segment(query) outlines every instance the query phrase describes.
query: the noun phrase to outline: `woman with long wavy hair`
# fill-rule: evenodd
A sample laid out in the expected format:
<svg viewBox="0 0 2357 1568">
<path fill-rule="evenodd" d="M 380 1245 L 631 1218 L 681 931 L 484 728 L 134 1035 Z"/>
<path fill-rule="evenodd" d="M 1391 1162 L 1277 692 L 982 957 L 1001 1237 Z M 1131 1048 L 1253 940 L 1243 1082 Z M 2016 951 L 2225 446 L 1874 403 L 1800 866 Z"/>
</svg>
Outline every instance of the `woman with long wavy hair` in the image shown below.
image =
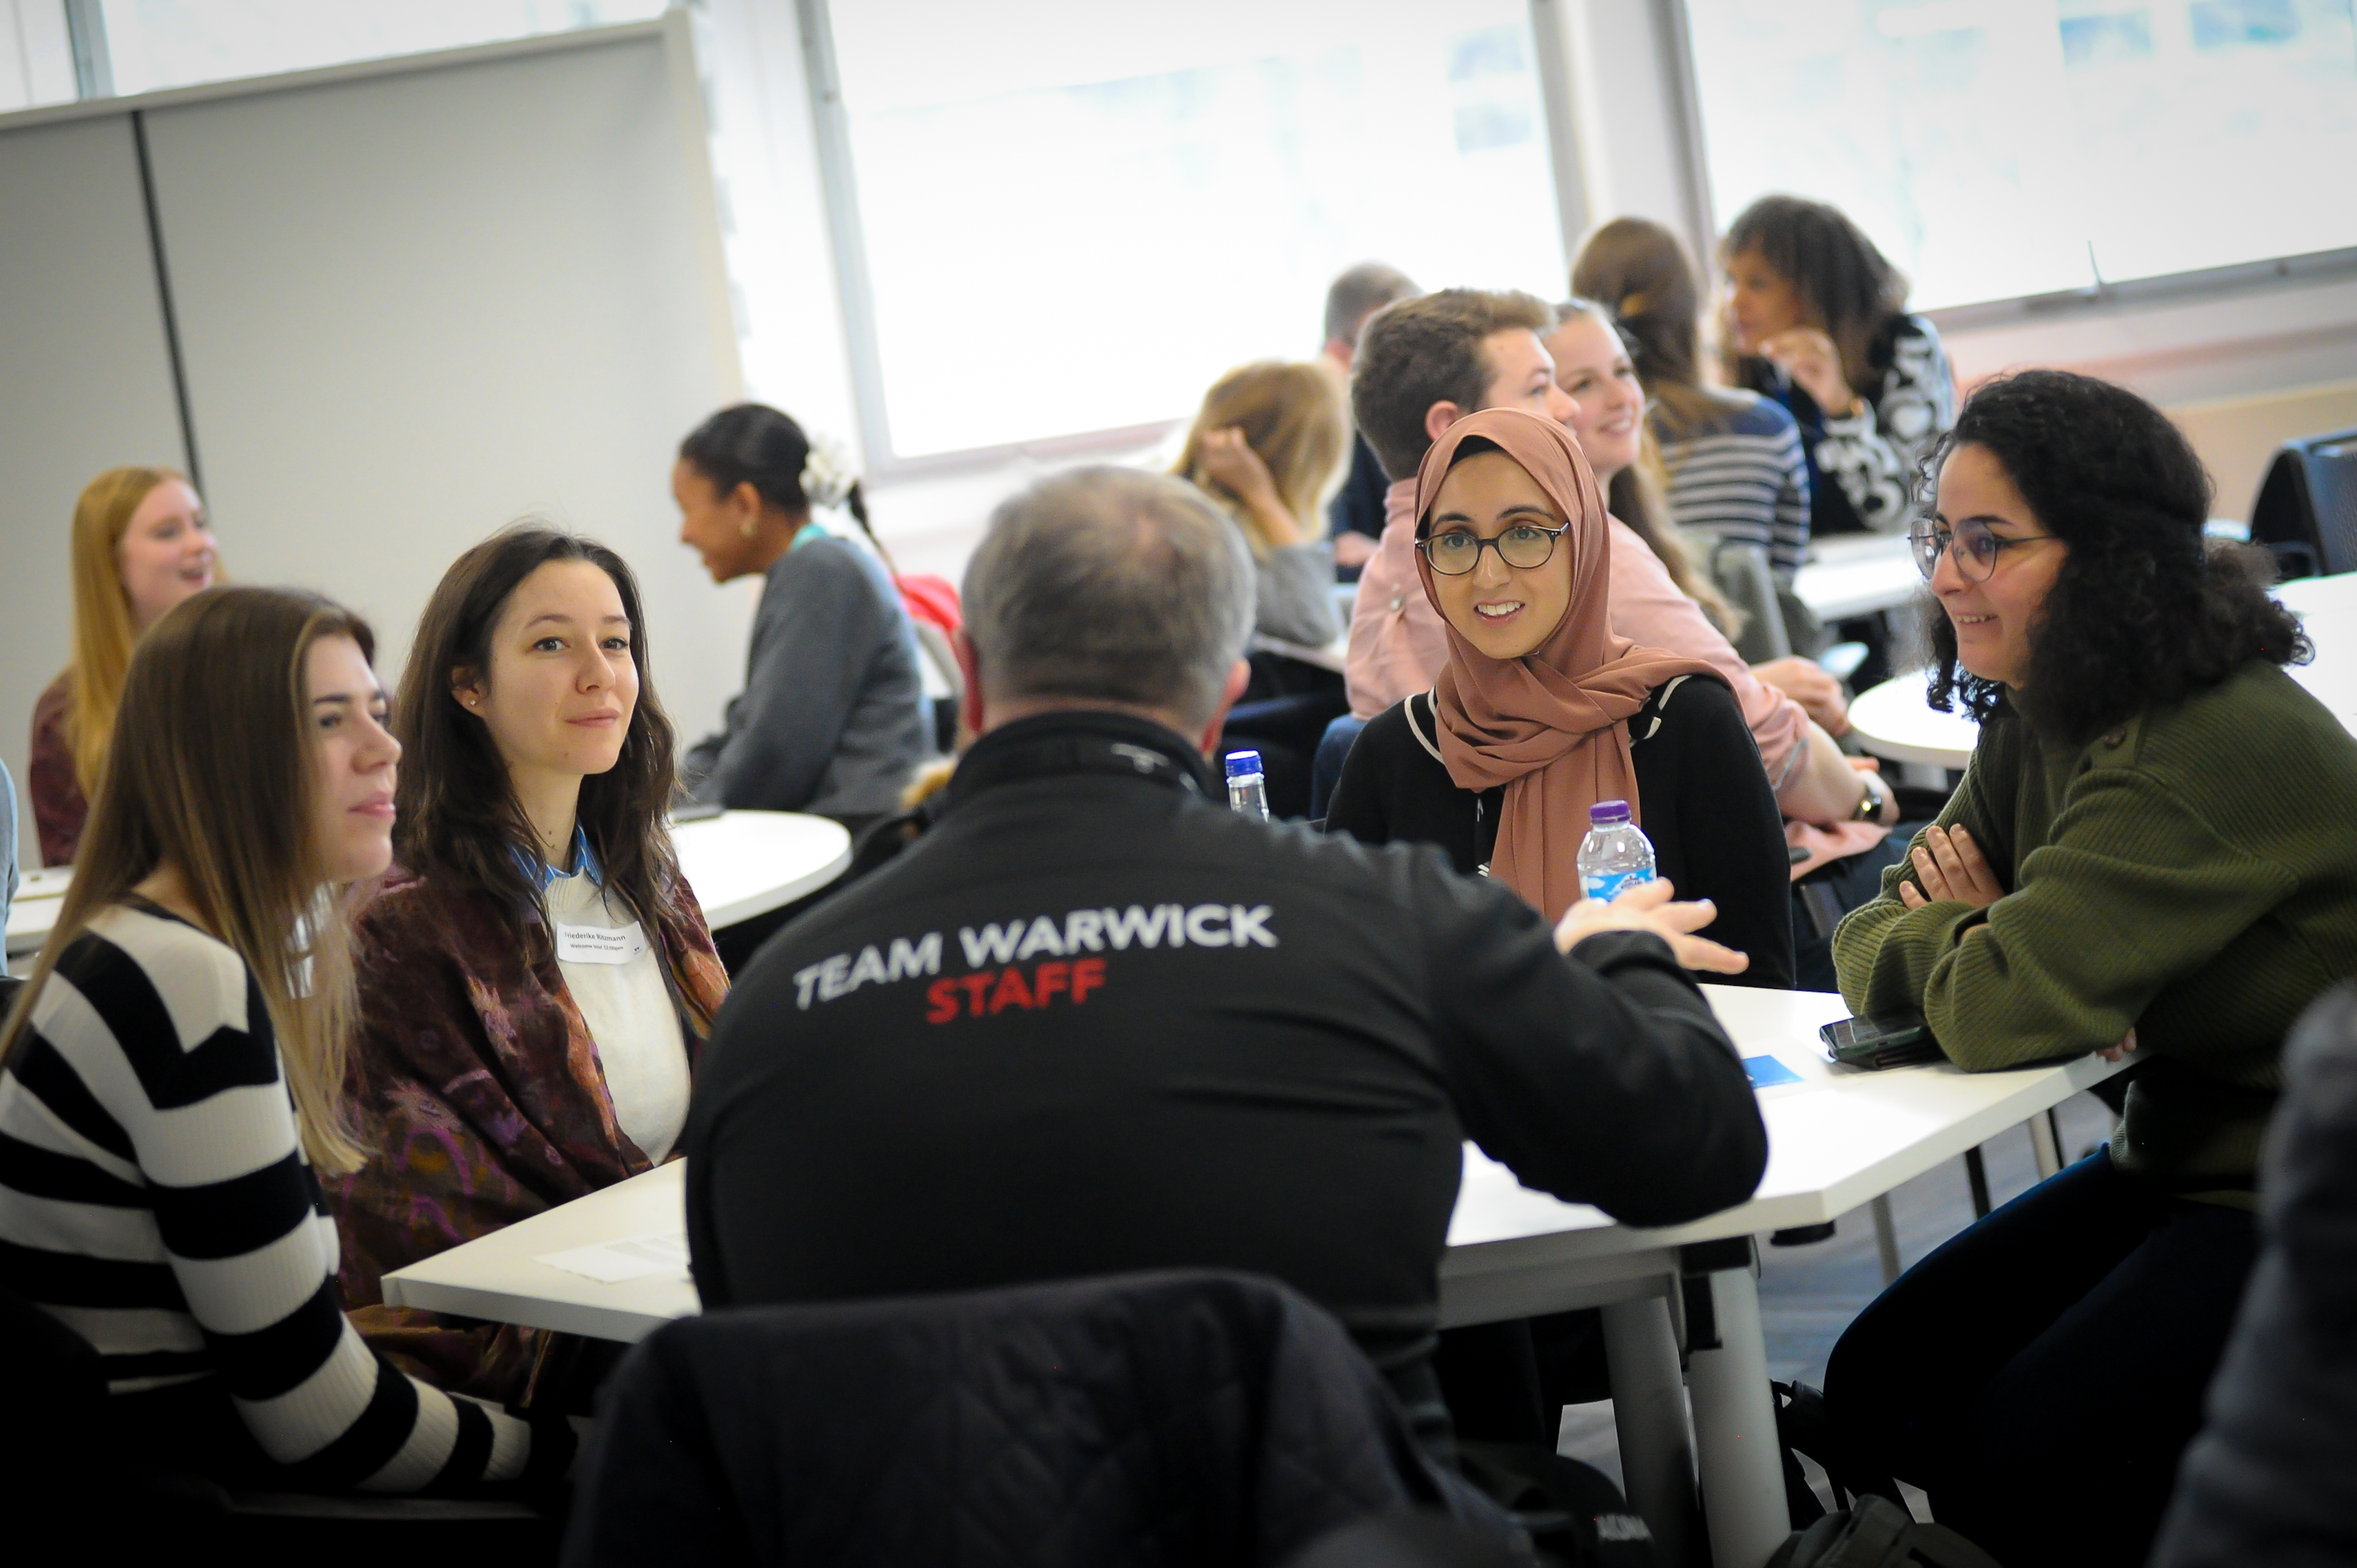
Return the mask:
<svg viewBox="0 0 2357 1568">
<path fill-rule="evenodd" d="M 2136 1060 L 2109 1144 L 1949 1240 L 1892 1285 L 1843 1336 L 1828 1365 L 1827 1402 L 1848 1458 L 1929 1490 L 1934 1510 L 2009 1565 L 2142 1563 L 2254 1261 L 2255 1156 L 2280 1090 L 2285 1032 L 2316 996 L 2357 970 L 2357 739 L 2284 669 L 2309 655 L 2298 621 L 2203 536 L 2211 486 L 2194 452 L 2163 413 L 2131 392 L 2083 376 L 2039 370 L 1983 385 L 1935 454 L 1936 507 L 1915 538 L 1934 596 L 1932 701 L 1962 701 L 1982 725 L 1965 782 L 1834 939 L 1842 993 L 1859 1015 L 1920 1011 L 1948 1058 L 1973 1072 L 2097 1054 Z"/>
<path fill-rule="evenodd" d="M 382 1304 L 382 1274 L 646 1170 L 669 1156 L 687 1111 L 691 1064 L 727 986 L 698 904 L 681 875 L 665 824 L 674 780 L 672 728 L 654 693 L 642 604 L 630 567 L 607 547 L 544 527 L 522 525 L 470 548 L 446 574 L 424 613 L 393 712 L 403 746 L 397 872 L 360 914 L 355 941 L 361 1032 L 349 1086 L 371 1157 L 329 1190 L 346 1237 L 342 1290 L 371 1342 L 454 1388 L 500 1400 L 574 1398 L 549 1335 L 509 1326 L 461 1326 Z"/>
<path fill-rule="evenodd" d="M 315 595 L 229 587 L 191 597 L 156 624 L 131 659 L 76 877 L 0 1043 L 0 1283 L 96 1347 L 111 1398 L 96 1458 L 123 1470 L 196 1471 L 239 1488 L 410 1491 L 522 1477 L 528 1467 L 561 1472 L 573 1447 L 565 1422 L 525 1423 L 409 1379 L 365 1346 L 336 1300 L 337 1230 L 319 1211 L 319 1180 L 358 1168 L 362 1146 L 339 1100 L 356 1005 L 343 901 L 389 863 L 399 746 L 386 731 L 366 624 Z"/>
<path fill-rule="evenodd" d="M 205 508 L 186 477 L 166 467 L 124 467 L 102 472 L 85 487 L 76 504 L 71 536 L 73 654 L 68 668 L 44 691 L 36 704 L 27 785 L 43 861 L 53 867 L 74 861 L 91 799 L 99 785 L 135 644 L 142 634 L 177 604 L 215 584 L 219 555 Z"/>
<path fill-rule="evenodd" d="M 1781 403 L 1799 426 L 1809 467 L 1812 533 L 1905 532 L 1914 518 L 1913 477 L 1923 456 L 1954 421 L 1953 374 L 1936 328 L 1925 317 L 1906 310 L 1909 282 L 1849 217 L 1827 203 L 1773 194 L 1753 202 L 1731 224 L 1719 250 L 1727 286 L 1725 323 L 1729 380 Z"/>
</svg>

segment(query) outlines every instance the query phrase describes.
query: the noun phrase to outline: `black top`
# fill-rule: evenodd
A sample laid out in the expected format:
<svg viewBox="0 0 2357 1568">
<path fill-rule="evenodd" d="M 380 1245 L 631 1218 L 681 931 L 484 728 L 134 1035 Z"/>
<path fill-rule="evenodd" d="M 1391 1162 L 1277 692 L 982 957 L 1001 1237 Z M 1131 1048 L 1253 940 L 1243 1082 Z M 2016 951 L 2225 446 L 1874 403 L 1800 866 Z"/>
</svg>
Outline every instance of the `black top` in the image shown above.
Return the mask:
<svg viewBox="0 0 2357 1568">
<path fill-rule="evenodd" d="M 1347 478 L 1329 502 L 1329 537 L 1345 532 L 1355 532 L 1379 541 L 1386 522 L 1386 500 L 1391 483 L 1364 436 L 1354 433 L 1351 460 Z M 1337 568 L 1340 581 L 1356 581 L 1363 567 Z"/>
<path fill-rule="evenodd" d="M 1954 377 L 1936 329 L 1926 317 L 1901 314 L 1888 317 L 1867 344 L 1867 360 L 1871 384 L 1853 389 L 1868 405 L 1856 415 L 1826 411 L 1781 368 L 1757 357 L 1741 361 L 1742 384 L 1787 408 L 1799 428 L 1809 478 L 1812 536 L 1860 532 L 1903 532 L 1920 509 L 1915 490 L 1920 468 L 1932 445 L 1955 423 Z"/>
<path fill-rule="evenodd" d="M 1115 714 L 1036 716 L 991 732 L 961 762 L 939 824 L 896 860 L 780 932 L 737 982 L 705 1047 L 685 1137 L 692 1266 L 705 1306 L 884 1296 L 1164 1267 L 1224 1267 L 1275 1275 L 1337 1313 L 1399 1391 L 1428 1436 L 1446 1430 L 1429 1360 L 1437 1323 L 1437 1274 L 1469 1135 L 1529 1185 L 1649 1226 L 1679 1222 L 1741 1201 L 1764 1169 L 1765 1135 L 1741 1063 L 1706 1004 L 1657 937 L 1612 932 L 1559 956 L 1544 920 L 1504 889 L 1454 875 L 1430 849 L 1382 849 L 1232 813 L 1200 755 L 1162 726 Z"/>
<path fill-rule="evenodd" d="M 1629 722 L 1642 831 L 1655 850 L 1657 875 L 1673 882 L 1678 899 L 1713 899 L 1718 918 L 1700 934 L 1750 955 L 1751 964 L 1741 975 L 1708 977 L 1717 982 L 1789 989 L 1794 979 L 1788 858 L 1781 815 L 1754 742 L 1729 690 L 1716 679 L 1701 676 L 1666 682 Z M 1437 844 L 1460 874 L 1485 874 L 1494 848 L 1504 789 L 1476 792 L 1458 788 L 1435 748 L 1438 735 L 1430 693 L 1409 698 L 1373 718 L 1353 745 L 1329 807 L 1325 826 L 1371 844 L 1400 841 Z"/>
</svg>

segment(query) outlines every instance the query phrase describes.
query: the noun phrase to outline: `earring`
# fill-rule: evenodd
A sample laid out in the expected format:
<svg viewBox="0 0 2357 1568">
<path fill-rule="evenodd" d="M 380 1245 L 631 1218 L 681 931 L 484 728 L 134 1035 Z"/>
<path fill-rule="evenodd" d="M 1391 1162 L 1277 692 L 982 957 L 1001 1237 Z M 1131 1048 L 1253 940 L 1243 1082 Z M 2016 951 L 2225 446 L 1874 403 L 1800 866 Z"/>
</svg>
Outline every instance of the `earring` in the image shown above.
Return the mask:
<svg viewBox="0 0 2357 1568">
<path fill-rule="evenodd" d="M 754 536 L 757 525 L 757 520 L 748 518 L 741 523 L 740 532 L 742 536 L 748 539 Z"/>
</svg>

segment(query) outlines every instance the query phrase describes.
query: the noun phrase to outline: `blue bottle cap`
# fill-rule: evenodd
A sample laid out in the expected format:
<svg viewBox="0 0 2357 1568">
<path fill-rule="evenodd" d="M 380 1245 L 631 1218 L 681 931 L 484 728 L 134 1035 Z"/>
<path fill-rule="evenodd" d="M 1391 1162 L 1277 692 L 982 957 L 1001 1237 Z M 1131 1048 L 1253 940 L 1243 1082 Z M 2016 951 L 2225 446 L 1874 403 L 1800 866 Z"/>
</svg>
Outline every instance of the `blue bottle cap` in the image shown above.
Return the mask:
<svg viewBox="0 0 2357 1568">
<path fill-rule="evenodd" d="M 1631 813 L 1628 801 L 1616 800 L 1598 802 L 1591 806 L 1589 812 L 1592 827 L 1608 827 L 1626 824 L 1631 821 Z"/>
<path fill-rule="evenodd" d="M 1241 750 L 1225 754 L 1225 776 L 1230 779 L 1260 775 L 1264 772 L 1260 753 L 1256 750 Z"/>
</svg>

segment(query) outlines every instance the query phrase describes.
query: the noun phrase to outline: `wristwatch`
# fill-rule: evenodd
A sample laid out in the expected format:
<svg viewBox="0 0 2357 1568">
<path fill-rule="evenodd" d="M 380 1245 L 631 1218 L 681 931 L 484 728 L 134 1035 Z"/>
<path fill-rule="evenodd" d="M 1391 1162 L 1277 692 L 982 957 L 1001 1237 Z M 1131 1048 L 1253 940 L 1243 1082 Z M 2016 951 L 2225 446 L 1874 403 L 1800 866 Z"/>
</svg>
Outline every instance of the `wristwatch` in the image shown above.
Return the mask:
<svg viewBox="0 0 2357 1568">
<path fill-rule="evenodd" d="M 1857 775 L 1864 787 L 1860 800 L 1852 816 L 1856 822 L 1867 822 L 1878 821 L 1888 799 L 1878 779 L 1873 772 L 1861 770 Z"/>
</svg>

